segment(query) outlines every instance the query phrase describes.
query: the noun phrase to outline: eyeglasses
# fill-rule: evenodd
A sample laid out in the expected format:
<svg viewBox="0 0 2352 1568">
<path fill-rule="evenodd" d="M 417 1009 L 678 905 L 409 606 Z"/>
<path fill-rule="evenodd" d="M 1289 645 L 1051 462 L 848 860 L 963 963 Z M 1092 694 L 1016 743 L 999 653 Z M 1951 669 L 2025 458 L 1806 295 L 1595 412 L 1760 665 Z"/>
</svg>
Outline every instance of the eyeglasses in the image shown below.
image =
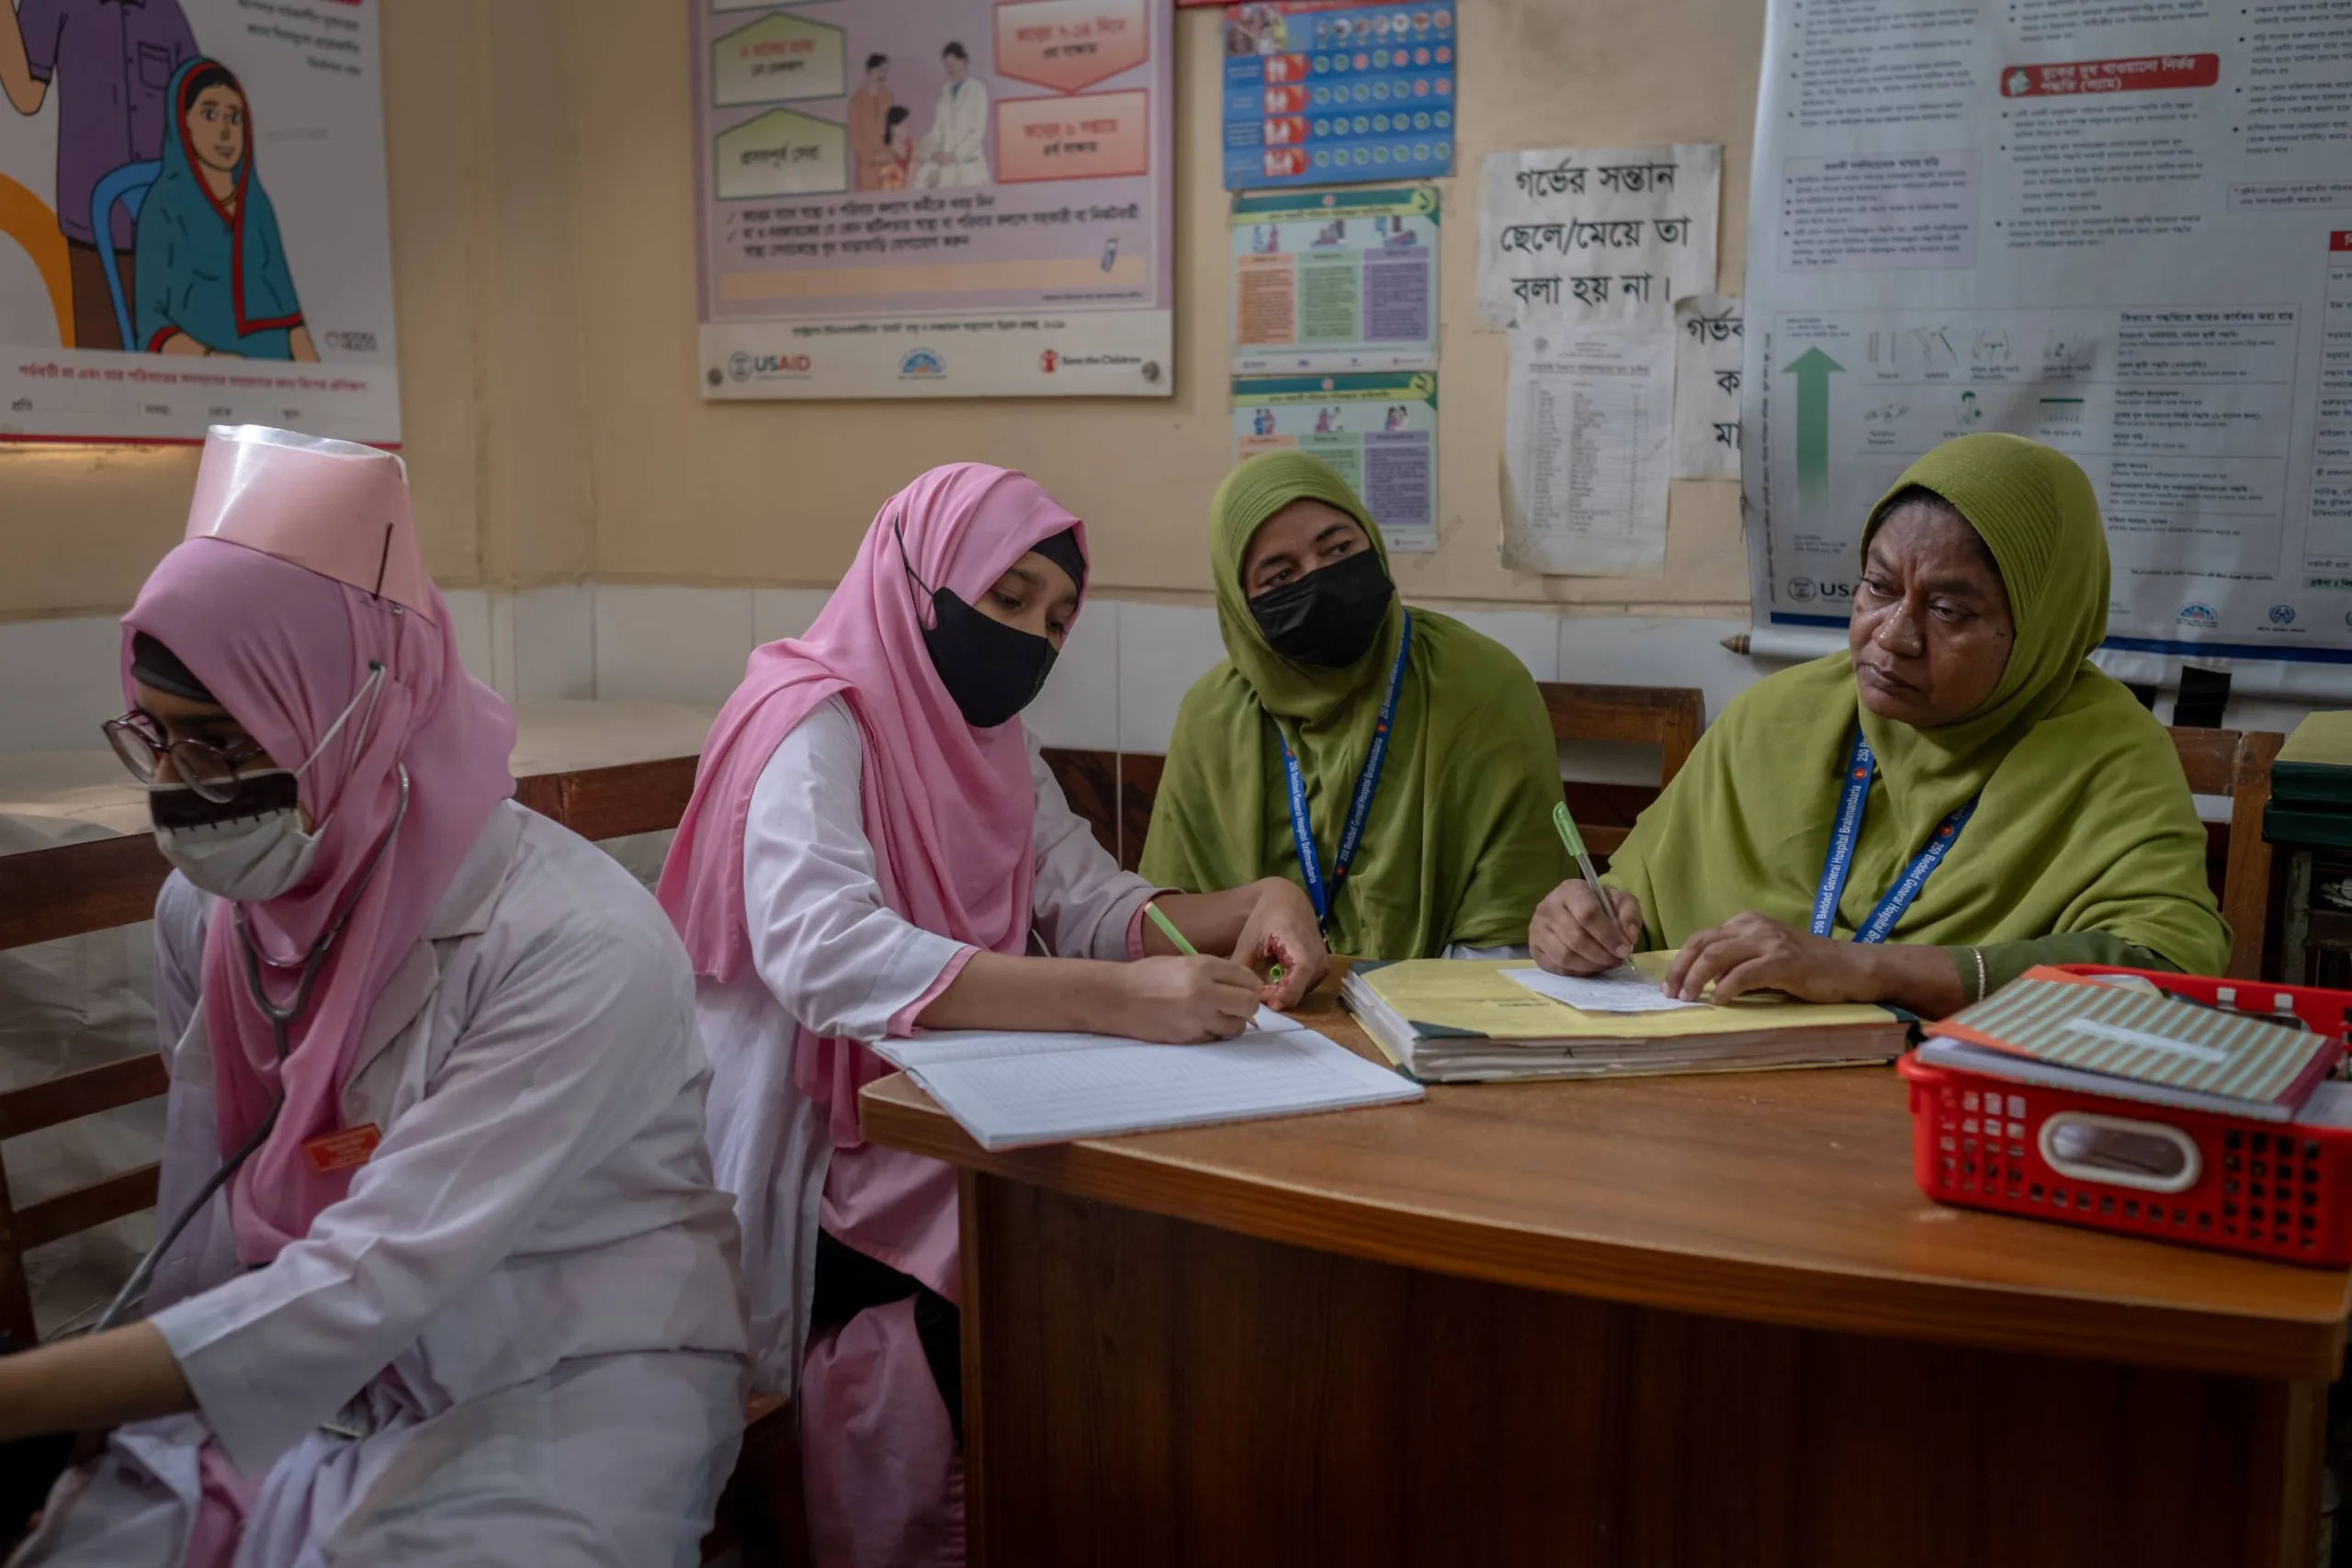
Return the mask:
<svg viewBox="0 0 2352 1568">
<path fill-rule="evenodd" d="M 201 798 L 221 805 L 235 798 L 243 785 L 239 766 L 265 754 L 265 749 L 249 739 L 230 751 L 198 739 L 168 740 L 146 714 L 134 710 L 103 724 L 102 729 L 117 755 L 141 784 L 153 783 L 162 759 L 170 757 L 176 777 Z"/>
</svg>

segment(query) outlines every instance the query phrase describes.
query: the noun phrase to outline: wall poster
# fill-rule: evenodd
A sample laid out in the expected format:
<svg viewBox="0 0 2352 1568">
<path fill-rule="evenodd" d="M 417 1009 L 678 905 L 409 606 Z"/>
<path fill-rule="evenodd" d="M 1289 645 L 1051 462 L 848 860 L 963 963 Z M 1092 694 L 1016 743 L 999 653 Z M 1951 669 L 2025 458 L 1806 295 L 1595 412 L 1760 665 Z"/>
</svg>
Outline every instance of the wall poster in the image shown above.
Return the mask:
<svg viewBox="0 0 2352 1568">
<path fill-rule="evenodd" d="M 1171 8 L 1145 0 L 691 0 L 694 36 L 701 369 L 705 397 L 720 400 L 1050 395 L 1166 396 L 1172 391 Z"/>
<path fill-rule="evenodd" d="M 214 423 L 263 423 L 389 446 L 401 438 L 376 0 L 278 5 L 245 0 L 17 0 L 0 6 L 0 439 L 191 442 Z"/>
<path fill-rule="evenodd" d="M 1317 193 L 1264 193 L 1234 197 L 1230 220 L 1235 309 L 1232 369 L 1238 375 L 1436 368 L 1440 201 L 1434 186 L 1386 188 L 1359 188 Z"/>
<path fill-rule="evenodd" d="M 1223 31 L 1224 185 L 1228 190 L 1444 176 L 1452 173 L 1455 143 L 1455 0 L 1256 0 L 1227 6 Z"/>
<path fill-rule="evenodd" d="M 1742 432 L 1755 614 L 1759 626 L 1843 626 L 1859 533 L 1872 502 L 1911 459 L 1946 438 L 1972 431 L 2012 431 L 2065 450 L 2090 474 L 2102 507 L 2114 570 L 2108 648 L 2123 669 L 2181 659 L 2302 660 L 2302 683 L 2352 684 L 2352 20 L 2341 0 L 2283 0 L 2238 7 L 2103 7 L 2064 1 L 1955 9 L 1936 0 L 1834 0 L 1801 17 L 1791 0 L 1771 0 L 1761 79 L 1747 271 Z"/>
<path fill-rule="evenodd" d="M 1331 466 L 1363 500 L 1391 552 L 1436 549 L 1437 378 L 1433 372 L 1235 378 L 1230 387 L 1236 463 L 1266 451 L 1291 447 L 1309 453 Z"/>
</svg>

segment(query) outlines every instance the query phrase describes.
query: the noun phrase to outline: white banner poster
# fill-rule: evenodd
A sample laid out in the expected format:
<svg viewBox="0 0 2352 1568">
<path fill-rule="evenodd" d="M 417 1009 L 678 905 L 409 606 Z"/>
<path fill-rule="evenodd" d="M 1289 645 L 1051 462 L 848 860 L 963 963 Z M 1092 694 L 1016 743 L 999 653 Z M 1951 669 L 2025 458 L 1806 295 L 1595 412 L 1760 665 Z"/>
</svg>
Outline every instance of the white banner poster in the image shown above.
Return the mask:
<svg viewBox="0 0 2352 1568">
<path fill-rule="evenodd" d="M 2352 57 L 2343 1 L 2233 9 L 1953 8 L 1937 0 L 1838 0 L 1833 12 L 1802 17 L 1789 0 L 1771 0 L 1761 82 L 1747 284 L 1743 476 L 1758 626 L 1843 626 L 1860 529 L 1872 503 L 1914 457 L 1963 432 L 2003 429 L 2052 444 L 2080 461 L 2098 491 L 2114 565 L 2109 647 L 2131 657 L 2352 661 Z"/>
<path fill-rule="evenodd" d="M 1476 301 L 1479 326 L 1490 330 L 1548 321 L 1583 322 L 1666 315 L 1678 299 L 1715 287 L 1721 147 L 1707 144 L 1491 152 L 1483 163 Z"/>
<path fill-rule="evenodd" d="M 1171 8 L 1142 0 L 829 0 L 782 6 L 768 0 L 693 0 L 701 371 L 705 397 L 722 400 L 1035 395 L 1164 396 L 1172 392 Z"/>
<path fill-rule="evenodd" d="M 0 5 L 0 439 L 199 440 L 210 423 L 262 423 L 390 446 L 400 437 L 377 0 L 272 6 L 253 0 L 18 0 Z"/>
</svg>

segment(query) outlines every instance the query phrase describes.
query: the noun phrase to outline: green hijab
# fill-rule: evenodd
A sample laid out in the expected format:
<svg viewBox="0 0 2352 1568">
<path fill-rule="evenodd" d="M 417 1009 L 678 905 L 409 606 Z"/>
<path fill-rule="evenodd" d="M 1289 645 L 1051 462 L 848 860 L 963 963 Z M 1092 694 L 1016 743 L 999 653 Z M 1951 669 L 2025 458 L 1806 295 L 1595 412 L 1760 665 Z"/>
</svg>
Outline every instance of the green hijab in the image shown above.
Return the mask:
<svg viewBox="0 0 2352 1568">
<path fill-rule="evenodd" d="M 1652 945 L 1675 948 L 1693 933 L 1750 908 L 1804 930 L 1825 857 L 1857 718 L 1879 760 L 1836 930 L 1850 937 L 1947 815 L 1974 796 L 1981 804 L 1889 940 L 1958 947 L 2098 931 L 2154 952 L 2188 973 L 2221 973 L 2231 943 L 2205 876 L 2206 838 L 2169 737 L 2134 697 L 2086 661 L 2106 633 L 2109 566 L 2103 528 L 2089 479 L 2065 455 L 2012 434 L 1979 434 L 1948 442 L 1912 465 L 1874 510 L 1861 548 L 1899 492 L 1919 485 L 1954 504 L 1987 545 L 2007 589 L 2016 633 L 2001 680 L 1977 712 L 1951 725 L 1922 729 L 1876 716 L 1860 705 L 1848 653 L 1801 665 L 1760 682 L 1732 703 L 1613 859 L 1609 879 L 1641 897 Z"/>
<path fill-rule="evenodd" d="M 1562 795 L 1555 747 L 1544 702 L 1525 667 L 1502 646 L 1444 615 L 1416 608 L 1405 677 L 1385 764 L 1352 869 L 1339 888 L 1328 940 L 1334 952 L 1391 960 L 1438 954 L 1450 943 L 1523 945 L 1532 908 L 1571 868 L 1549 819 Z M 1297 500 L 1318 500 L 1357 519 L 1386 569 L 1386 549 L 1362 501 L 1330 468 L 1305 453 L 1275 452 L 1250 458 L 1229 474 L 1212 502 L 1212 552 L 1219 624 L 1228 658 L 1196 682 L 1182 706 L 1140 865 L 1144 876 L 1164 886 L 1205 892 L 1279 874 L 1301 883 L 1277 726 L 1291 737 L 1306 787 L 1318 858 L 1328 886 L 1340 834 L 1372 740 L 1403 631 L 1404 607 L 1396 600 L 1372 649 L 1353 666 L 1328 671 L 1293 663 L 1269 648 L 1242 592 L 1241 570 L 1250 539 L 1273 513 Z"/>
</svg>

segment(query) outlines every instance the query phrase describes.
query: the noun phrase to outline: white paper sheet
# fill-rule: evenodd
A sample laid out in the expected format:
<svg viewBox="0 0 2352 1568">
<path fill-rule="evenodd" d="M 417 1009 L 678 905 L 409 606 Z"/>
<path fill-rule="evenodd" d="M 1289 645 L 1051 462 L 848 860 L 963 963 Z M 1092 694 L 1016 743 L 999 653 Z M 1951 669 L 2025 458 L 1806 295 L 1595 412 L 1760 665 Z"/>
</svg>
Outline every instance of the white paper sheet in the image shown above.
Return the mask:
<svg viewBox="0 0 2352 1568">
<path fill-rule="evenodd" d="M 1741 383 L 1745 348 L 1742 299 L 1709 294 L 1678 299 L 1675 311 L 1677 358 L 1672 475 L 1675 479 L 1737 480 L 1740 477 Z"/>
<path fill-rule="evenodd" d="M 876 1054 L 908 1072 L 983 1148 L 992 1150 L 1124 1134 L 1408 1101 L 1422 1097 L 1419 1086 L 1347 1050 L 1297 1021 L 1261 1009 L 1252 1029 L 1234 1040 L 1203 1045 L 1157 1045 L 1100 1035 L 970 1031 L 936 1032 L 876 1043 Z"/>
<path fill-rule="evenodd" d="M 1675 334 L 1671 319 L 1663 317 L 1604 326 L 1522 328 L 1511 333 L 1506 407 L 1506 509 L 1502 559 L 1510 568 L 1555 574 L 1609 575 L 1654 571 L 1664 566 L 1675 370 Z"/>
<path fill-rule="evenodd" d="M 1713 143 L 1490 152 L 1484 158 L 1476 300 L 1479 325 L 1491 331 L 1544 321 L 1593 321 L 1667 315 L 1676 299 L 1715 287 L 1721 148 Z"/>
<path fill-rule="evenodd" d="M 1613 1013 L 1640 1013 L 1676 1010 L 1704 1006 L 1667 997 L 1657 979 L 1628 965 L 1598 976 L 1582 977 L 1555 975 L 1537 968 L 1502 970 L 1504 976 L 1530 990 L 1585 1011 Z"/>
</svg>

